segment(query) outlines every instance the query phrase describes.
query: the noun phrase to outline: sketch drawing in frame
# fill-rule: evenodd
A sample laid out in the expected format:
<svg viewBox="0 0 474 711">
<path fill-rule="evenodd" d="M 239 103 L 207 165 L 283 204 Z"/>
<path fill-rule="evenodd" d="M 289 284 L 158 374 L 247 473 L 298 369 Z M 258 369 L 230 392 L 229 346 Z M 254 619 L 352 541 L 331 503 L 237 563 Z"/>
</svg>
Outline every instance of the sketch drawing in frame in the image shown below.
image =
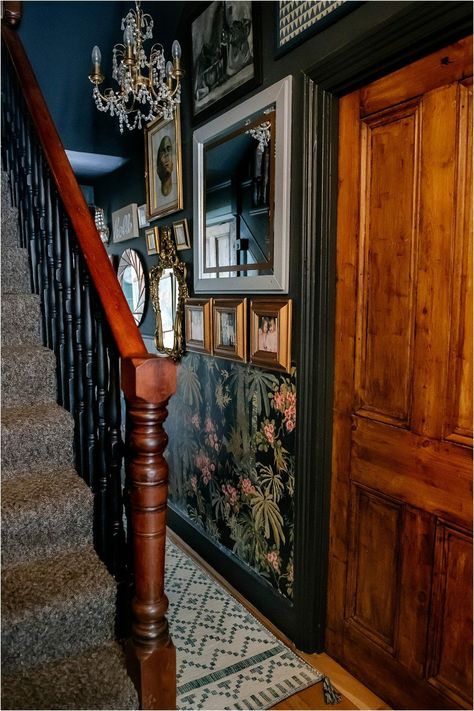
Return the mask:
<svg viewBox="0 0 474 711">
<path fill-rule="evenodd" d="M 159 229 L 156 225 L 155 227 L 151 227 L 145 230 L 145 235 L 147 254 L 150 255 L 158 254 L 160 251 L 160 244 Z"/>
<path fill-rule="evenodd" d="M 213 1 L 192 23 L 192 51 L 193 73 L 192 81 L 193 91 L 193 116 L 201 118 L 222 108 L 231 101 L 257 85 L 260 81 L 260 59 L 256 50 L 256 39 L 258 35 L 256 24 L 258 14 L 254 4 L 248 0 Z"/>
<path fill-rule="evenodd" d="M 175 112 L 174 117 L 170 119 L 157 119 L 145 128 L 145 154 L 146 160 L 145 177 L 147 201 L 147 220 L 156 219 L 183 209 L 182 166 L 182 156 L 180 118 L 179 106 Z"/>
<path fill-rule="evenodd" d="M 251 301 L 250 306 L 250 362 L 255 365 L 287 372 L 291 371 L 291 330 L 292 300 L 287 298 L 261 299 L 256 298 Z"/>
<path fill-rule="evenodd" d="M 191 245 L 187 219 L 184 219 L 173 223 L 173 230 L 175 241 L 176 248 L 178 251 L 183 250 L 190 249 Z"/>
<path fill-rule="evenodd" d="M 185 328 L 186 348 L 190 351 L 212 354 L 212 299 L 203 299 L 193 298 L 187 300 L 185 304 Z"/>
<path fill-rule="evenodd" d="M 243 362 L 247 362 L 247 299 L 233 299 L 213 299 L 212 306 L 213 354 L 219 357 Z"/>
</svg>

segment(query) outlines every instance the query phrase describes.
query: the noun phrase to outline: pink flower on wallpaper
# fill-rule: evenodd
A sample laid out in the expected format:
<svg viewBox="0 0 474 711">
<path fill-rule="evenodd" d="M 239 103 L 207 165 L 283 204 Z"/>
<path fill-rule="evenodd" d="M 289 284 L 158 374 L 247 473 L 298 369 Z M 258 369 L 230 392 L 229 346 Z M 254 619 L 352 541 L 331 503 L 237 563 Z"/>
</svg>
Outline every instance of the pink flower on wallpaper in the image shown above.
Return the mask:
<svg viewBox="0 0 474 711">
<path fill-rule="evenodd" d="M 241 490 L 243 494 L 248 495 L 255 492 L 255 488 L 249 478 L 245 478 L 240 481 Z"/>
<path fill-rule="evenodd" d="M 210 418 L 206 418 L 205 425 L 205 431 L 209 433 L 214 432 L 215 432 L 215 428 L 214 424 Z"/>
<path fill-rule="evenodd" d="M 230 506 L 233 508 L 237 507 L 238 503 L 238 492 L 236 488 L 229 484 L 221 486 L 221 488 L 224 494 L 228 499 Z"/>
<path fill-rule="evenodd" d="M 276 410 L 283 412 L 285 408 L 285 397 L 283 393 L 279 390 L 274 394 L 273 399 L 273 404 Z"/>
<path fill-rule="evenodd" d="M 196 457 L 195 462 L 196 462 L 196 466 L 200 471 L 202 476 L 202 480 L 204 484 L 208 484 L 212 478 L 212 474 L 215 470 L 215 466 L 205 454 L 201 450 Z"/>
<path fill-rule="evenodd" d="M 192 475 L 190 480 L 191 486 L 194 492 L 198 491 L 197 490 L 197 477 L 194 475 Z"/>
<path fill-rule="evenodd" d="M 264 422 L 262 429 L 265 436 L 267 440 L 270 444 L 273 444 L 275 439 L 275 427 L 274 423 L 267 420 L 267 421 Z"/>
<path fill-rule="evenodd" d="M 217 451 L 219 450 L 219 443 L 217 435 L 213 432 L 211 432 L 205 439 L 207 443 L 209 446 Z"/>
<path fill-rule="evenodd" d="M 200 420 L 199 415 L 195 414 L 194 414 L 191 419 L 192 424 L 196 430 L 200 428 Z"/>
<path fill-rule="evenodd" d="M 275 571 L 278 571 L 280 567 L 280 559 L 276 551 L 272 551 L 268 553 L 267 553 L 266 557 L 268 561 Z"/>
<path fill-rule="evenodd" d="M 290 405 L 284 412 L 286 429 L 290 432 L 295 428 L 296 420 L 296 408 L 294 405 Z"/>
</svg>

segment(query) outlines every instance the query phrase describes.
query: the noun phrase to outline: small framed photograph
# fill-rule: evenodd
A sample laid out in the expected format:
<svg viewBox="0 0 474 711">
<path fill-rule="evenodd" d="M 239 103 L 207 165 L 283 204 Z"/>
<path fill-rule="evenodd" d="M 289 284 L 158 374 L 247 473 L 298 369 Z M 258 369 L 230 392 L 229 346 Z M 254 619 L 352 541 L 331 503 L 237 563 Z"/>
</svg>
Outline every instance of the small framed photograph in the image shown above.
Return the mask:
<svg viewBox="0 0 474 711">
<path fill-rule="evenodd" d="M 220 357 L 243 362 L 247 362 L 247 299 L 213 299 L 212 307 L 213 341 L 213 355 Z"/>
<path fill-rule="evenodd" d="M 111 213 L 112 214 L 113 244 L 139 237 L 138 216 L 138 207 L 136 203 L 133 203 Z"/>
<path fill-rule="evenodd" d="M 147 254 L 150 255 L 158 254 L 160 251 L 160 243 L 159 228 L 157 226 L 146 229 L 145 234 Z"/>
<path fill-rule="evenodd" d="M 172 119 L 158 119 L 149 124 L 145 129 L 145 150 L 146 160 L 145 174 L 147 201 L 147 220 L 156 219 L 183 209 L 182 170 L 180 112 L 178 106 Z"/>
<path fill-rule="evenodd" d="M 281 371 L 290 372 L 291 366 L 291 329 L 292 303 L 291 299 L 284 298 L 262 299 L 258 298 L 251 301 L 250 306 L 250 362 L 256 365 Z"/>
<path fill-rule="evenodd" d="M 185 307 L 185 333 L 187 350 L 210 354 L 212 354 L 212 299 L 205 299 L 194 298 L 186 300 Z"/>
<path fill-rule="evenodd" d="M 139 206 L 138 207 L 138 220 L 139 228 L 141 229 L 147 227 L 151 226 L 150 225 L 149 221 L 147 220 L 146 211 L 146 203 L 143 204 Z"/>
<path fill-rule="evenodd" d="M 173 223 L 173 229 L 176 247 L 177 251 L 191 248 L 187 219 L 184 219 Z"/>
</svg>

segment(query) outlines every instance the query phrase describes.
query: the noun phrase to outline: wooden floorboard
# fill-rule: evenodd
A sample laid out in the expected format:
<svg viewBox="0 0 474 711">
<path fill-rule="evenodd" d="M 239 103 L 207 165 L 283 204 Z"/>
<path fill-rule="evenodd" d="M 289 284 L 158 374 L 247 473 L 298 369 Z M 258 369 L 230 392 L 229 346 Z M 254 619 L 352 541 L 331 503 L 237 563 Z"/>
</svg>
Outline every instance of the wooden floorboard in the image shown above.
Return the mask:
<svg viewBox="0 0 474 711">
<path fill-rule="evenodd" d="M 336 705 L 326 705 L 324 701 L 322 684 L 318 683 L 300 692 L 289 697 L 272 708 L 291 711 L 296 710 L 306 711 L 310 709 L 314 711 L 319 710 L 331 711 L 331 709 L 365 709 L 369 710 L 390 709 L 388 705 L 325 653 L 319 654 L 307 654 L 297 650 L 294 644 L 284 635 L 220 575 L 172 531 L 168 529 L 168 534 L 171 540 L 184 550 L 193 560 L 216 579 L 226 590 L 249 610 L 269 631 L 286 644 L 299 656 L 316 669 L 329 677 L 334 685 L 343 697 L 340 703 Z"/>
</svg>

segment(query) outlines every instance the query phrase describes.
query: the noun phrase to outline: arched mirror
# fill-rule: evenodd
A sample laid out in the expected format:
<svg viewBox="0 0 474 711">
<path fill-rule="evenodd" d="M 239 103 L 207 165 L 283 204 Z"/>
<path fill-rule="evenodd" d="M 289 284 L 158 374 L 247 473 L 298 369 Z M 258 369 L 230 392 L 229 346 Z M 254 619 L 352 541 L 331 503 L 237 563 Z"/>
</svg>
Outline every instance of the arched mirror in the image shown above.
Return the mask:
<svg viewBox="0 0 474 711">
<path fill-rule="evenodd" d="M 137 327 L 141 324 L 144 314 L 147 295 L 145 273 L 141 257 L 137 251 L 129 248 L 124 251 L 120 258 L 117 272 L 117 276 L 123 292 L 134 317 Z"/>
<path fill-rule="evenodd" d="M 178 360 L 184 352 L 183 341 L 184 304 L 188 294 L 186 283 L 186 265 L 178 259 L 171 235 L 171 231 L 168 227 L 164 227 L 161 232 L 161 248 L 158 265 L 152 268 L 150 272 L 150 291 L 152 303 L 156 317 L 155 344 L 157 351 L 171 356 L 174 360 Z"/>
</svg>

